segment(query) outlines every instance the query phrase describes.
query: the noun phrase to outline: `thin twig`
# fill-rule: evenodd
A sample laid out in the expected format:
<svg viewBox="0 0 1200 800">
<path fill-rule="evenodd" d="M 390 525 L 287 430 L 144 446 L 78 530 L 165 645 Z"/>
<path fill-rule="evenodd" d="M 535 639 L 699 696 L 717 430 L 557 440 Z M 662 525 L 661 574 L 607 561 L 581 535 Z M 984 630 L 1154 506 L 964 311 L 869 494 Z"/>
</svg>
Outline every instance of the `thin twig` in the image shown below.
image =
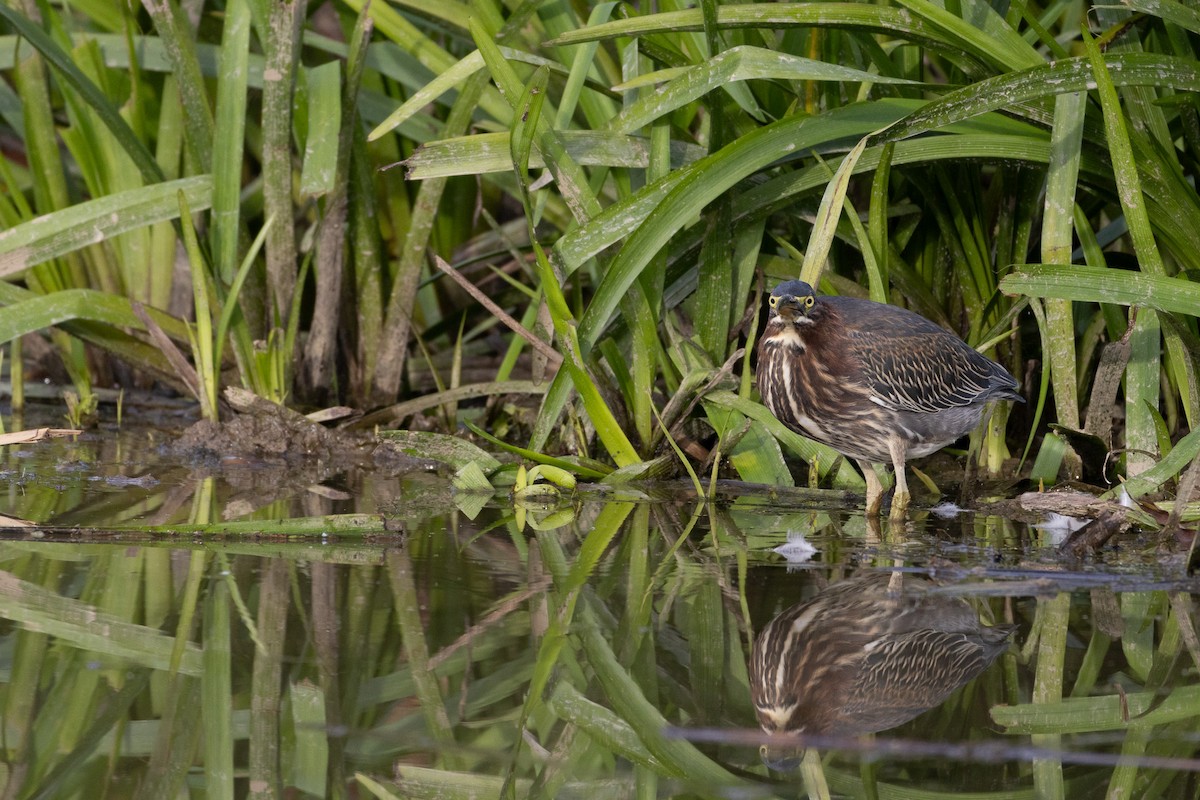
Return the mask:
<svg viewBox="0 0 1200 800">
<path fill-rule="evenodd" d="M 547 343 L 534 335 L 518 321 L 495 304 L 490 298 L 439 256 L 434 255 L 434 260 L 437 267 L 451 278 L 511 330 L 525 340 L 549 361 L 553 368 L 557 369 L 562 361 L 562 356 Z"/>
<path fill-rule="evenodd" d="M 201 386 L 199 376 L 196 370 L 165 332 L 147 312 L 141 303 L 134 300 L 131 304 L 133 312 L 145 326 L 151 338 L 177 373 L 178 377 L 197 399 L 201 399 Z"/>
<path fill-rule="evenodd" d="M 687 418 L 698 403 L 713 389 L 731 373 L 734 365 L 745 353 L 744 348 L 738 348 L 713 375 L 705 385 L 698 390 L 690 402 L 672 425 L 670 431 L 671 435 L 678 436 L 678 429 Z"/>
<path fill-rule="evenodd" d="M 503 600 L 482 619 L 461 635 L 457 640 L 429 658 L 428 669 L 435 670 L 457 651 L 472 642 L 476 637 L 515 610 L 530 598 L 547 590 L 552 582 L 546 577 L 532 584 Z"/>
<path fill-rule="evenodd" d="M 547 390 L 548 384 L 536 385 L 531 381 L 514 380 L 489 382 L 462 385 L 456 388 L 420 396 L 410 400 L 380 409 L 352 422 L 353 427 L 364 428 L 396 422 L 411 414 L 416 414 L 449 402 L 460 402 L 467 399 L 502 394 L 544 394 Z"/>
</svg>

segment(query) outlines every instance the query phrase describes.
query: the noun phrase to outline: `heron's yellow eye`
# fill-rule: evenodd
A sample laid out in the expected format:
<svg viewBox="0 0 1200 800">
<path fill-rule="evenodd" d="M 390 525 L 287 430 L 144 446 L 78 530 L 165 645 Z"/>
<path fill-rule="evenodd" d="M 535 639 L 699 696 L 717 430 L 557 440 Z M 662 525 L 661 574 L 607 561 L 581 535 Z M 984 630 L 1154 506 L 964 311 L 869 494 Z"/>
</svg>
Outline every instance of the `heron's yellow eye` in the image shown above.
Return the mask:
<svg viewBox="0 0 1200 800">
<path fill-rule="evenodd" d="M 804 304 L 807 309 L 811 309 L 815 303 L 815 298 L 811 295 L 809 295 L 804 298 Z"/>
<path fill-rule="evenodd" d="M 769 297 L 769 306 L 772 308 L 776 308 L 779 302 L 779 298 L 773 295 Z"/>
</svg>

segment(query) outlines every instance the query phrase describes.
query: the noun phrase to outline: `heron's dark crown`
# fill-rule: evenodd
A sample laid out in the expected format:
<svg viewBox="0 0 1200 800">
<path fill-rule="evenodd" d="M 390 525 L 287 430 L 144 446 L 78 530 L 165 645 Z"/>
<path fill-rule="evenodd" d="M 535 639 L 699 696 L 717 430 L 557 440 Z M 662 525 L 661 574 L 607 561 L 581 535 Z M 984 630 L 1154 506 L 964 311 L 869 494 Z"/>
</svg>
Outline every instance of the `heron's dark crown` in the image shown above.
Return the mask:
<svg viewBox="0 0 1200 800">
<path fill-rule="evenodd" d="M 813 288 L 808 283 L 798 280 L 790 280 L 782 283 L 775 287 L 771 292 L 772 296 L 781 297 L 785 296 L 796 297 L 802 297 L 815 295 Z"/>
</svg>

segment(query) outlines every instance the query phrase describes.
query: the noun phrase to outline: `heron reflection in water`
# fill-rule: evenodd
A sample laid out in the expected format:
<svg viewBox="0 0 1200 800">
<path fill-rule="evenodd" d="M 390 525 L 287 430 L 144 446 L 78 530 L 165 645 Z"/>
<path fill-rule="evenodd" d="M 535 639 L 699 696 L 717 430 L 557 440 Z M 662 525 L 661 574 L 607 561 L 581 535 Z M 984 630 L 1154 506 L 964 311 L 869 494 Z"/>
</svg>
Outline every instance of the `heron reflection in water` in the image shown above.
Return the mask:
<svg viewBox="0 0 1200 800">
<path fill-rule="evenodd" d="M 983 625 L 975 608 L 963 598 L 928 592 L 933 583 L 922 576 L 878 573 L 838 582 L 807 601 L 788 608 L 769 623 L 758 636 L 751 652 L 750 681 L 752 698 L 761 727 L 767 732 L 850 737 L 894 728 L 943 703 L 951 693 L 984 671 L 1007 647 L 1014 625 Z M 777 770 L 797 767 L 796 752 L 763 748 L 763 761 Z"/>
</svg>

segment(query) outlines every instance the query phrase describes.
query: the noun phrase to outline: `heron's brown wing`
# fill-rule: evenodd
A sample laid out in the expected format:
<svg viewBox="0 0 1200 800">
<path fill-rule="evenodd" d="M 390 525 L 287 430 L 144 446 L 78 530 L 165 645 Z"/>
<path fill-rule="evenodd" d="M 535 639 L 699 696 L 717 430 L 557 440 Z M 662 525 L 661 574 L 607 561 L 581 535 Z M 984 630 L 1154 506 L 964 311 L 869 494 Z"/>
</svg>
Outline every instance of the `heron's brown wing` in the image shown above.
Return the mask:
<svg viewBox="0 0 1200 800">
<path fill-rule="evenodd" d="M 871 331 L 858 331 L 850 334 L 851 348 L 861 366 L 861 379 L 872 390 L 872 400 L 889 409 L 916 412 L 933 412 L 970 405 L 990 399 L 996 388 L 995 364 L 949 334 L 915 334 L 897 337 Z"/>
<path fill-rule="evenodd" d="M 861 730 L 885 730 L 899 725 L 944 702 L 952 692 L 985 670 L 1006 645 L 1007 632 L 996 631 L 996 635 L 972 635 L 931 630 L 920 630 L 897 635 L 883 636 L 873 644 L 859 671 L 859 679 L 844 708 L 846 715 L 853 717 Z"/>
<path fill-rule="evenodd" d="M 980 354 L 953 334 L 918 315 L 903 309 L 846 298 L 825 298 L 838 313 L 858 379 L 871 390 L 873 402 L 893 410 L 915 412 L 936 412 L 983 402 L 992 398 L 1015 399 L 1017 383 L 1000 365 Z"/>
</svg>

